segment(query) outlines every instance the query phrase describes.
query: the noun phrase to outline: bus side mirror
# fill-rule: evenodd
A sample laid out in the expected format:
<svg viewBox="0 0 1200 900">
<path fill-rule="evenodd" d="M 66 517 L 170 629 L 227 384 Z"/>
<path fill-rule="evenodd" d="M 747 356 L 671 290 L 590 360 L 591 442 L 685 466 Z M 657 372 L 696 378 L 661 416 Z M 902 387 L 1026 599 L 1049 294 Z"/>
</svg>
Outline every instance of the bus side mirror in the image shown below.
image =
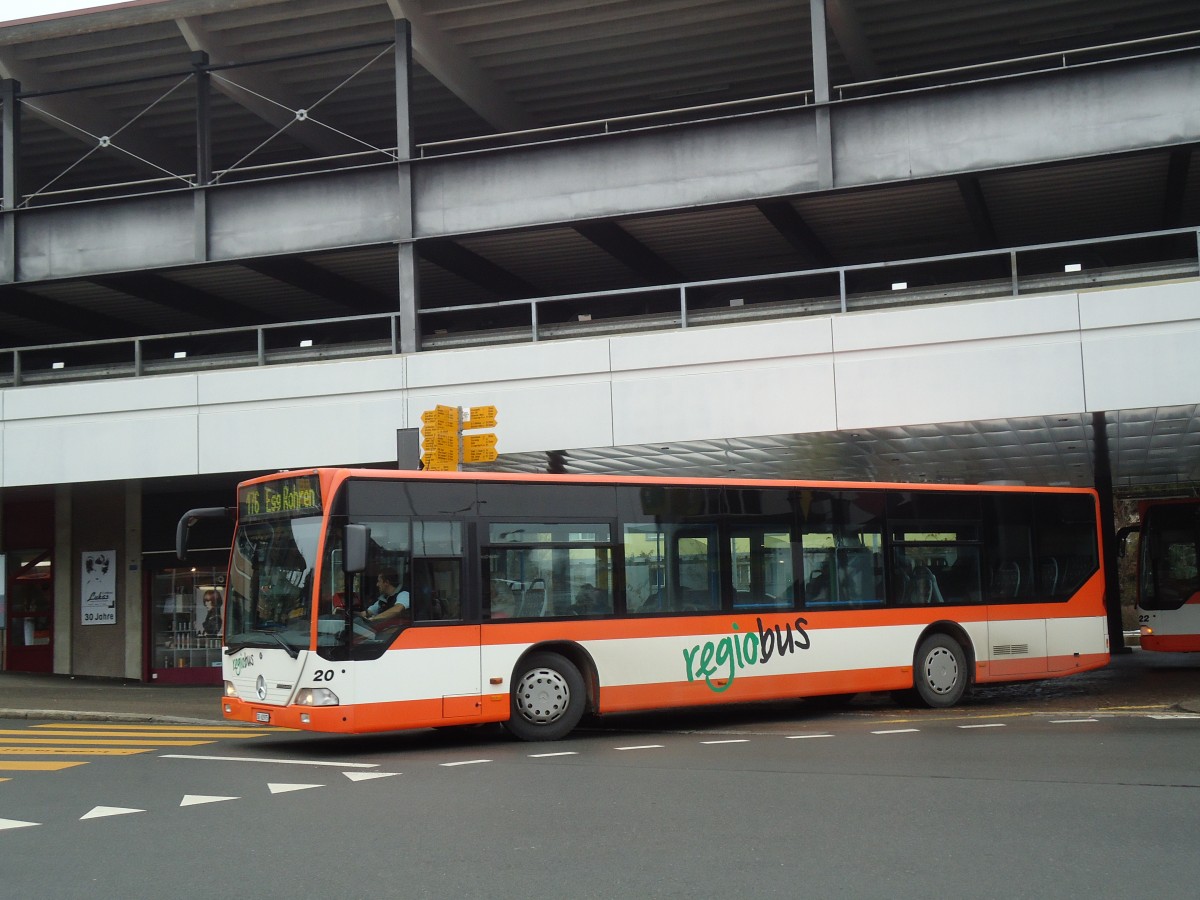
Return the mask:
<svg viewBox="0 0 1200 900">
<path fill-rule="evenodd" d="M 176 544 L 176 557 L 181 561 L 186 560 L 188 531 L 201 519 L 210 518 L 233 518 L 236 512 L 235 508 L 225 507 L 194 508 L 185 513 L 180 519 L 177 525 Z"/>
<path fill-rule="evenodd" d="M 1131 534 L 1140 533 L 1140 525 L 1135 524 L 1122 527 L 1117 531 L 1116 535 L 1117 549 L 1119 558 L 1124 558 L 1127 551 L 1128 539 Z"/>
<path fill-rule="evenodd" d="M 370 541 L 370 527 L 359 524 L 349 524 L 344 527 L 343 544 L 343 568 L 346 573 L 361 573 L 367 568 L 368 549 Z"/>
</svg>

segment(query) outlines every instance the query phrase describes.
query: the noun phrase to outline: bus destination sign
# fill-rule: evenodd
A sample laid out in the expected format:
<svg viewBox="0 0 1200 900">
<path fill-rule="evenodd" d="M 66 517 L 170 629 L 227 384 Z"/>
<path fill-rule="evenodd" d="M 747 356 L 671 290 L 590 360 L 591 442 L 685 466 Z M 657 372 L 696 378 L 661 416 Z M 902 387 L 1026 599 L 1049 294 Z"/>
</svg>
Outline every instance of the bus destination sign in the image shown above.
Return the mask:
<svg viewBox="0 0 1200 900">
<path fill-rule="evenodd" d="M 322 508 L 319 479 L 314 474 L 282 478 L 243 487 L 238 491 L 239 520 L 243 520 L 265 517 L 293 517 L 320 513 Z"/>
</svg>

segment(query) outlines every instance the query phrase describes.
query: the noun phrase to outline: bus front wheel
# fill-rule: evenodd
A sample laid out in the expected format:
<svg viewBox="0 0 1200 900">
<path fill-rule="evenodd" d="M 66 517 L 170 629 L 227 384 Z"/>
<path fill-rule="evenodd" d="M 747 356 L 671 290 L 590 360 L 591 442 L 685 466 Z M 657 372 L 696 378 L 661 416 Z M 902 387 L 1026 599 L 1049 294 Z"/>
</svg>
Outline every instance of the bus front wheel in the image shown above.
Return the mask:
<svg viewBox="0 0 1200 900">
<path fill-rule="evenodd" d="M 578 668 L 567 659 L 556 653 L 532 653 L 518 668 L 512 683 L 509 720 L 503 724 L 510 733 L 521 740 L 532 741 L 558 740 L 566 736 L 581 721 L 586 701 L 586 691 L 583 678 Z"/>
<path fill-rule="evenodd" d="M 917 697 L 923 705 L 933 708 L 942 708 L 954 706 L 961 700 L 967 690 L 969 675 L 966 662 L 966 655 L 958 641 L 945 634 L 933 634 L 921 642 L 914 659 L 914 689 Z"/>
</svg>

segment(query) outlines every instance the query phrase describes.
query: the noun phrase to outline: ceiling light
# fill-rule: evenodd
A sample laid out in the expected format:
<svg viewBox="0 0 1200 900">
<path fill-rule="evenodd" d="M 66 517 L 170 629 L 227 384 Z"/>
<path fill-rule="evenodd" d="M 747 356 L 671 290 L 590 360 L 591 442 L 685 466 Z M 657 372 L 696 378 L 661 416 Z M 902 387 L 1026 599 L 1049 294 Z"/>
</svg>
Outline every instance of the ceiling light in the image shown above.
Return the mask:
<svg viewBox="0 0 1200 900">
<path fill-rule="evenodd" d="M 58 361 L 60 362 L 53 362 L 50 367 L 54 370 L 60 370 L 65 368 L 65 362 Z"/>
<path fill-rule="evenodd" d="M 1082 263 L 1069 263 L 1064 266 L 1064 272 L 1080 272 L 1082 269 Z"/>
<path fill-rule="evenodd" d="M 300 341 L 299 346 L 302 348 L 309 348 L 313 346 L 313 341 L 310 339 L 305 339 Z"/>
<path fill-rule="evenodd" d="M 183 359 L 187 357 L 187 351 L 176 351 L 173 355 L 173 359 Z"/>
<path fill-rule="evenodd" d="M 894 291 L 906 290 L 908 287 L 908 283 L 903 281 L 892 283 L 891 288 Z"/>
</svg>

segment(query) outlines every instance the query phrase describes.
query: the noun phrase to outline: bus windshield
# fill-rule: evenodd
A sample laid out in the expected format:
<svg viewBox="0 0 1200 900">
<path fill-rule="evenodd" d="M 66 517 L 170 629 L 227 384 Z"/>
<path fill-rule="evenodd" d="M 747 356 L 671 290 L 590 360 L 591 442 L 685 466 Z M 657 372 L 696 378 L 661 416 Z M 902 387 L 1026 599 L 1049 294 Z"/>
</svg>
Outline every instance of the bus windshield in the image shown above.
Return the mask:
<svg viewBox="0 0 1200 900">
<path fill-rule="evenodd" d="M 1200 505 L 1184 503 L 1165 505 L 1153 508 L 1146 514 L 1141 543 L 1141 591 L 1138 605 L 1147 610 L 1176 610 L 1188 603 L 1200 590 L 1200 569 L 1197 564 L 1200 544 Z"/>
<path fill-rule="evenodd" d="M 254 521 L 241 524 L 235 535 L 231 558 L 225 641 L 229 653 L 248 647 L 282 647 L 294 656 L 300 650 L 309 649 L 311 638 L 311 603 L 313 576 L 322 521 L 318 516 Z"/>
</svg>

